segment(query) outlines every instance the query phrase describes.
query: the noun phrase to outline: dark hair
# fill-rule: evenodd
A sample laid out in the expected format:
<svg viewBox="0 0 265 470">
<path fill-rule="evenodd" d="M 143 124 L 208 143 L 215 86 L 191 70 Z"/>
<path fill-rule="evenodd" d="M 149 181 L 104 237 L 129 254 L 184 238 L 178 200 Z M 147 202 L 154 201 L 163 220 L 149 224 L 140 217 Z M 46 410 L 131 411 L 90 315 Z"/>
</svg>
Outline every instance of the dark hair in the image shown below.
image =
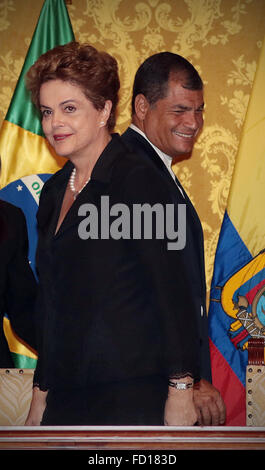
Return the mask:
<svg viewBox="0 0 265 470">
<path fill-rule="evenodd" d="M 203 83 L 197 71 L 190 62 L 181 56 L 170 52 L 161 52 L 151 56 L 144 61 L 138 69 L 136 73 L 133 87 L 132 106 L 132 113 L 135 113 L 134 101 L 135 103 L 135 97 L 139 94 L 143 94 L 146 98 L 150 105 L 154 105 L 159 99 L 163 99 L 167 93 L 169 79 L 173 78 L 175 80 L 181 82 L 183 87 L 192 90 L 199 90 L 203 89 Z"/>
<path fill-rule="evenodd" d="M 118 92 L 120 87 L 117 60 L 106 52 L 100 52 L 92 46 L 88 44 L 81 44 L 74 41 L 64 45 L 55 47 L 39 57 L 39 58 L 27 73 L 26 82 L 27 87 L 31 94 L 31 99 L 38 109 L 40 105 L 39 100 L 40 89 L 42 84 L 50 80 L 58 79 L 75 84 L 81 87 L 85 95 L 93 104 L 96 109 L 103 109 L 107 99 L 112 102 L 112 110 L 107 124 L 110 131 L 114 128 L 116 119 L 115 114 L 118 101 Z"/>
</svg>

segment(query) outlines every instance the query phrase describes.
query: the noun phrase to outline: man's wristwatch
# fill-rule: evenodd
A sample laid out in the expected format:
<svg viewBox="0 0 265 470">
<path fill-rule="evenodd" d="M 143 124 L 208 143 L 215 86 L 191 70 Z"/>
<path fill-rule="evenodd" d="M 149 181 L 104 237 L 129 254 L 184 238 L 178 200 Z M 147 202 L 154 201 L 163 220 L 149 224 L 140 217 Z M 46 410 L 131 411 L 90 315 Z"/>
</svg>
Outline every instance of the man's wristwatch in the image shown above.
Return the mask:
<svg viewBox="0 0 265 470">
<path fill-rule="evenodd" d="M 185 390 L 191 388 L 193 388 L 193 382 L 187 382 L 189 383 L 181 382 L 173 382 L 169 380 L 168 385 L 178 390 Z"/>
</svg>

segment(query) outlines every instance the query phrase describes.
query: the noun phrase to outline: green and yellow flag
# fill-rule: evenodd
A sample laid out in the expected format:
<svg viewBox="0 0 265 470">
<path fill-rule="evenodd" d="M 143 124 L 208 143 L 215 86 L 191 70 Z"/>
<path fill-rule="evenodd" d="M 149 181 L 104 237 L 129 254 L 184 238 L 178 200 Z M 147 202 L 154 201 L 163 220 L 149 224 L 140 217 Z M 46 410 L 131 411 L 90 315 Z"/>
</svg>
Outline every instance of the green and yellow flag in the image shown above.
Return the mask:
<svg viewBox="0 0 265 470">
<path fill-rule="evenodd" d="M 67 10 L 64 0 L 46 0 L 43 6 L 21 73 L 5 119 L 3 123 L 0 135 L 1 172 L 0 187 L 2 188 L 11 182 L 27 175 L 43 173 L 53 173 L 61 167 L 63 161 L 56 156 L 47 145 L 43 135 L 40 121 L 35 109 L 25 88 L 24 77 L 28 70 L 38 58 L 42 54 L 56 46 L 75 40 Z"/>
<path fill-rule="evenodd" d="M 64 0 L 45 0 L 38 21 L 22 70 L 20 75 L 6 116 L 0 131 L 0 152 L 1 164 L 0 187 L 0 198 L 9 202 L 21 208 L 26 216 L 29 238 L 29 261 L 34 272 L 35 251 L 37 239 L 35 216 L 37 211 L 40 192 L 45 181 L 65 163 L 64 159 L 56 155 L 48 145 L 43 135 L 40 119 L 31 101 L 25 86 L 24 78 L 28 70 L 40 55 L 58 45 L 62 45 L 74 40 L 74 35 L 66 6 Z M 36 363 L 36 355 L 21 342 L 13 333 L 9 320 L 4 317 L 4 329 L 14 361 L 15 367 L 21 368 L 34 367 Z"/>
</svg>

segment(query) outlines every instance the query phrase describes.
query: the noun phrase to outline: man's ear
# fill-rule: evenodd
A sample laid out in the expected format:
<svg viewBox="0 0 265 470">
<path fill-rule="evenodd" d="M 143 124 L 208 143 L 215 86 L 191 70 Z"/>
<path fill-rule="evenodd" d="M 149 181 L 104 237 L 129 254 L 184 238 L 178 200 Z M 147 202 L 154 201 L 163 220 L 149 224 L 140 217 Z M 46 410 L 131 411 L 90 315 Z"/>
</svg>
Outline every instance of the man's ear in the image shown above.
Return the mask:
<svg viewBox="0 0 265 470">
<path fill-rule="evenodd" d="M 135 98 L 134 106 L 135 108 L 135 114 L 140 121 L 143 121 L 150 106 L 146 98 L 143 94 L 138 94 Z"/>
</svg>

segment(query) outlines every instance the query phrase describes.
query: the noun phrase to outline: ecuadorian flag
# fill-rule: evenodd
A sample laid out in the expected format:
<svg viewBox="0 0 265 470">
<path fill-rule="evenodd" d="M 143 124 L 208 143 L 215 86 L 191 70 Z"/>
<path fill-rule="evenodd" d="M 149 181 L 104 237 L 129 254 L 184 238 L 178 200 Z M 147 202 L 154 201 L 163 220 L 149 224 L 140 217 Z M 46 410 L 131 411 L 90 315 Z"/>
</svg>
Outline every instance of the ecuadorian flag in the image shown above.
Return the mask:
<svg viewBox="0 0 265 470">
<path fill-rule="evenodd" d="M 220 391 L 225 401 L 227 409 L 227 425 L 234 426 L 241 426 L 246 424 L 245 387 L 246 366 L 248 361 L 248 340 L 253 337 L 265 337 L 265 251 L 265 165 L 265 86 L 265 40 L 264 40 L 249 102 L 232 179 L 227 208 L 224 217 L 217 247 L 211 290 L 209 316 L 211 358 L 212 362 L 213 383 Z"/>
<path fill-rule="evenodd" d="M 65 163 L 64 159 L 56 155 L 51 147 L 49 147 L 43 135 L 41 124 L 38 114 L 31 102 L 29 95 L 25 87 L 24 78 L 28 70 L 40 55 L 58 45 L 62 45 L 74 40 L 74 36 L 67 9 L 64 0 L 46 0 L 43 5 L 37 25 L 18 81 L 7 114 L 0 131 L 0 155 L 1 159 L 0 192 L 0 198 L 20 207 L 23 211 L 26 217 L 29 239 L 29 261 L 34 272 L 34 264 L 37 236 L 35 219 L 40 193 L 44 182 Z M 7 317 L 4 317 L 4 329 L 14 360 L 15 368 L 34 368 L 37 359 L 34 353 L 21 342 L 14 333 Z"/>
</svg>

